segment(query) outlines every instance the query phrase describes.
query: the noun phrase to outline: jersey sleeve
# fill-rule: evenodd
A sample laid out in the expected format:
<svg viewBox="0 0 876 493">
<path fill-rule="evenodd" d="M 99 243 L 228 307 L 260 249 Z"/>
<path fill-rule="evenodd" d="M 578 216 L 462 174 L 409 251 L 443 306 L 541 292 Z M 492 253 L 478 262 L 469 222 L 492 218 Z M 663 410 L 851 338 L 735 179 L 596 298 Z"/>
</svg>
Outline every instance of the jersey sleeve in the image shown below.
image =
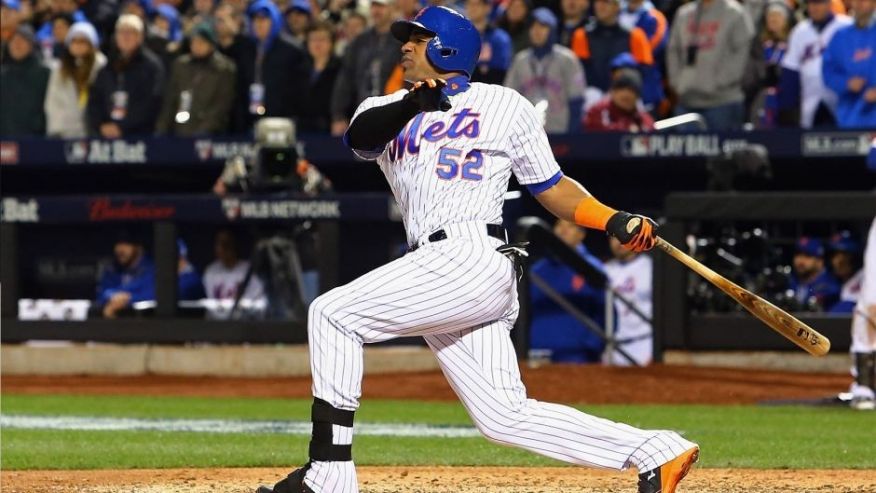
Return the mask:
<svg viewBox="0 0 876 493">
<path fill-rule="evenodd" d="M 796 26 L 792 31 L 789 38 L 787 53 L 782 58 L 781 63 L 781 67 L 799 72 L 801 69 L 800 64 L 802 56 L 801 51 L 805 42 L 804 24 L 802 23 Z"/>
<path fill-rule="evenodd" d="M 511 160 L 512 170 L 519 183 L 523 185 L 527 185 L 546 182 L 562 171 L 555 159 L 542 124 L 532 104 L 520 95 L 516 94 L 517 113 L 509 130 L 508 154 Z"/>
<path fill-rule="evenodd" d="M 358 106 L 354 113 L 351 123 L 363 112 L 375 107 L 384 105 L 398 101 L 409 91 L 406 90 L 400 90 L 391 94 L 383 96 L 368 97 Z M 377 159 L 386 149 L 386 143 L 384 146 L 373 150 L 369 150 L 351 149 L 355 155 L 363 159 L 372 161 Z M 344 136 L 344 143 L 349 146 L 346 134 Z"/>
</svg>

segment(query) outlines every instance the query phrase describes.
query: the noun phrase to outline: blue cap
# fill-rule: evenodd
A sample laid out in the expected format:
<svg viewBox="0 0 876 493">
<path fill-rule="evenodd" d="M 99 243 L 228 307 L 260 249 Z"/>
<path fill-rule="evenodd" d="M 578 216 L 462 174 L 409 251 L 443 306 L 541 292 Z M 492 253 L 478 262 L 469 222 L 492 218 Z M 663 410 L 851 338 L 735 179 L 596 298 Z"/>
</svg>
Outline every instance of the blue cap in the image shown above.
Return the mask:
<svg viewBox="0 0 876 493">
<path fill-rule="evenodd" d="M 796 244 L 796 253 L 800 253 L 811 256 L 818 257 L 824 257 L 824 247 L 822 241 L 818 239 L 805 236 L 799 239 Z"/>
<path fill-rule="evenodd" d="M 283 14 L 287 14 L 292 11 L 296 11 L 304 13 L 308 15 L 312 15 L 312 8 L 309 0 L 291 0 L 288 5 Z"/>
<path fill-rule="evenodd" d="M 185 242 L 182 238 L 178 238 L 177 241 L 178 256 L 182 258 L 187 258 L 188 252 L 187 244 Z"/>
<path fill-rule="evenodd" d="M 2 0 L 2 6 L 3 6 L 16 11 L 20 10 L 20 1 L 18 0 Z"/>
<path fill-rule="evenodd" d="M 545 7 L 540 7 L 532 11 L 532 16 L 534 21 L 544 25 L 552 29 L 556 28 L 557 24 L 557 19 L 551 10 Z"/>
<path fill-rule="evenodd" d="M 846 230 L 832 236 L 829 244 L 829 248 L 834 251 L 840 252 L 857 253 L 861 251 L 861 246 L 852 236 L 851 232 Z"/>
<path fill-rule="evenodd" d="M 622 68 L 639 68 L 639 63 L 635 60 L 630 52 L 623 52 L 615 56 L 611 61 L 611 70 Z"/>
</svg>

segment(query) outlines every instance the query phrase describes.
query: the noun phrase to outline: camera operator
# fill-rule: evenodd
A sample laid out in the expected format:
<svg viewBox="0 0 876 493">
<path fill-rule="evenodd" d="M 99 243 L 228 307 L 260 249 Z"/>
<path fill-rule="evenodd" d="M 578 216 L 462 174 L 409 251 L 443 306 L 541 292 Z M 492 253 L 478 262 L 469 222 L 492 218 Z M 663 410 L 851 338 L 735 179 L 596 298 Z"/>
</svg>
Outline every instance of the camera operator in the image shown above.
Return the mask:
<svg viewBox="0 0 876 493">
<path fill-rule="evenodd" d="M 331 182 L 321 174 L 319 170 L 304 158 L 302 147 L 297 141 L 294 123 L 287 118 L 263 118 L 257 122 L 255 129 L 256 143 L 254 155 L 250 160 L 241 155 L 230 158 L 213 188 L 214 193 L 221 196 L 231 193 L 257 193 L 264 192 L 297 194 L 312 197 L 331 190 Z M 311 221 L 299 221 L 281 229 L 271 226 L 258 232 L 250 270 L 247 276 L 257 275 L 264 285 L 268 301 L 268 318 L 294 318 L 305 315 L 302 311 L 319 293 L 315 229 Z M 247 288 L 243 284 L 241 293 Z"/>
</svg>

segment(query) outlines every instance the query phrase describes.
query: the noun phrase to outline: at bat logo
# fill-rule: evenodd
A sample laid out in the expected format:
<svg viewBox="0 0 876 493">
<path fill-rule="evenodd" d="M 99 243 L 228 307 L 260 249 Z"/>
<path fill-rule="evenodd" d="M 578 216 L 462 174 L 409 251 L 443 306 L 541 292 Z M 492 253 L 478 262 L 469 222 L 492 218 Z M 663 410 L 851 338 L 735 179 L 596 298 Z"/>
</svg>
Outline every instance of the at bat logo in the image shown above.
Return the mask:
<svg viewBox="0 0 876 493">
<path fill-rule="evenodd" d="M 429 124 L 425 129 L 421 130 L 426 113 L 420 113 L 404 128 L 392 142 L 390 146 L 389 155 L 391 160 L 401 160 L 406 153 L 413 155 L 419 153 L 421 139 L 430 142 L 435 142 L 445 139 L 453 140 L 459 138 L 466 138 L 473 139 L 478 137 L 480 133 L 480 113 L 474 113 L 471 108 L 464 108 L 458 112 L 452 115 L 453 118 L 449 125 L 440 120 Z"/>
</svg>

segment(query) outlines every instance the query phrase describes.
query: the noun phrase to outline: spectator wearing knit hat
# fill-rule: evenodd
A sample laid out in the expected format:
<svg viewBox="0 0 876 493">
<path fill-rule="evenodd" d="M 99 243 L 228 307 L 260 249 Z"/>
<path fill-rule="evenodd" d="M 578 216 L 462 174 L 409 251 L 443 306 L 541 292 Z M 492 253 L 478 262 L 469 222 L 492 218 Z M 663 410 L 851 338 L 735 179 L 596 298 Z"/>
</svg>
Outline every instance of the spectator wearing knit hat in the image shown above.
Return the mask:
<svg viewBox="0 0 876 493">
<path fill-rule="evenodd" d="M 90 94 L 90 87 L 99 72 L 107 63 L 106 57 L 100 52 L 97 32 L 91 24 L 86 22 L 79 22 L 72 25 L 67 34 L 65 41 L 65 46 L 58 59 L 53 62 L 44 104 L 47 121 L 47 135 L 64 138 L 82 138 L 88 136 L 88 128 L 86 120 L 86 109 Z"/>
<path fill-rule="evenodd" d="M 177 9 L 168 4 L 162 4 L 155 8 L 156 15 L 148 22 L 145 45 L 161 60 L 166 73 L 169 70 L 177 56 L 181 54 L 183 38 L 182 24 Z"/>
<path fill-rule="evenodd" d="M 635 69 L 623 68 L 616 72 L 612 81 L 608 95 L 594 105 L 587 111 L 584 121 L 584 126 L 586 131 L 640 132 L 653 130 L 654 121 L 648 113 L 639 108 L 639 99 L 642 88 L 642 77 Z"/>
<path fill-rule="evenodd" d="M 218 2 L 215 0 L 193 0 L 191 6 L 191 8 L 183 19 L 183 24 L 184 30 L 188 35 L 194 27 L 204 23 L 208 23 L 214 26 L 215 20 L 215 12 Z"/>
<path fill-rule="evenodd" d="M 256 119 L 266 116 L 294 118 L 298 113 L 308 79 L 308 72 L 306 54 L 283 34 L 283 19 L 280 11 L 271 0 L 256 0 L 247 11 L 250 21 L 250 32 L 248 37 L 240 39 L 240 47 L 235 52 L 238 75 L 237 99 L 234 128 L 240 132 L 250 131 Z"/>
<path fill-rule="evenodd" d="M 307 31 L 312 21 L 312 8 L 309 0 L 290 0 L 290 1 L 284 12 L 286 32 L 297 46 L 302 47 L 304 46 Z"/>
<path fill-rule="evenodd" d="M 164 87 L 165 73 L 160 60 L 150 51 L 143 46 L 144 34 L 144 25 L 141 19 L 134 15 L 127 14 L 119 17 L 115 27 L 114 48 L 110 55 L 109 63 L 97 74 L 88 103 L 88 118 L 91 134 L 111 139 L 134 135 L 147 135 L 153 133 Z"/>
<path fill-rule="evenodd" d="M 20 12 L 21 8 L 19 0 L 3 0 L 0 4 L 0 47 L 4 47 L 15 32 L 20 22 Z"/>
<path fill-rule="evenodd" d="M 35 49 L 35 37 L 33 29 L 28 24 L 20 24 L 4 49 L 3 62 L 0 67 L 0 136 L 35 135 L 43 135 L 45 131 L 45 116 L 43 110 L 43 104 L 50 71 L 37 56 Z"/>
<path fill-rule="evenodd" d="M 219 134 L 227 132 L 235 93 L 236 70 L 232 61 L 216 50 L 217 40 L 212 26 L 203 22 L 192 29 L 189 54 L 181 56 L 175 61 L 165 93 L 157 125 L 157 133 L 181 136 L 193 136 Z"/>
<path fill-rule="evenodd" d="M 533 10 L 533 20 L 530 30 L 530 39 L 532 47 L 524 50 L 516 55 L 503 85 L 518 91 L 545 114 L 544 129 L 550 133 L 565 133 L 576 130 L 579 124 L 585 86 L 583 69 L 572 51 L 556 42 L 558 22 L 555 16 L 549 9 L 543 7 Z"/>
</svg>

